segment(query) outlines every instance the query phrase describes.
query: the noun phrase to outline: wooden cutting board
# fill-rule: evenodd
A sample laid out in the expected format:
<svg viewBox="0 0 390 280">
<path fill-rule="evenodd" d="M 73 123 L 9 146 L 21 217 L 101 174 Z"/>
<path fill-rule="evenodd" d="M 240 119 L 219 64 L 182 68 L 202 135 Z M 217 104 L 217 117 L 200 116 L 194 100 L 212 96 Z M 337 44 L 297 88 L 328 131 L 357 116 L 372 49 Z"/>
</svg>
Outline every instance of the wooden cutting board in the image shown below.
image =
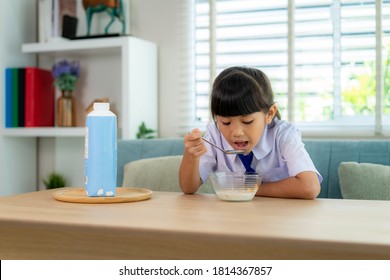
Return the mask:
<svg viewBox="0 0 390 280">
<path fill-rule="evenodd" d="M 86 195 L 85 188 L 74 188 L 62 190 L 57 191 L 53 193 L 53 197 L 57 200 L 65 202 L 80 203 L 88 203 L 92 204 L 97 203 L 116 203 L 133 202 L 145 200 L 149 199 L 151 197 L 152 191 L 147 189 L 137 188 L 124 187 L 116 188 L 116 195 L 111 197 L 89 197 Z"/>
</svg>

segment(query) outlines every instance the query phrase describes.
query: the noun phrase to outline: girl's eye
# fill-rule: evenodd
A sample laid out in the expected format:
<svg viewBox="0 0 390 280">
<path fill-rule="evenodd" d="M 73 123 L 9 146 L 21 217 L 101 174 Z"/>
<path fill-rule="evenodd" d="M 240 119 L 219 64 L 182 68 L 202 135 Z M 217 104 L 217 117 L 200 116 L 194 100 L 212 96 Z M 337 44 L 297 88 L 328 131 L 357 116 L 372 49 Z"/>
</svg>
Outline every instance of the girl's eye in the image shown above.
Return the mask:
<svg viewBox="0 0 390 280">
<path fill-rule="evenodd" d="M 225 122 L 221 121 L 222 124 L 226 126 L 230 124 L 230 122 Z"/>
<path fill-rule="evenodd" d="M 243 124 L 248 125 L 252 123 L 254 121 L 252 120 L 248 121 L 243 121 Z"/>
</svg>

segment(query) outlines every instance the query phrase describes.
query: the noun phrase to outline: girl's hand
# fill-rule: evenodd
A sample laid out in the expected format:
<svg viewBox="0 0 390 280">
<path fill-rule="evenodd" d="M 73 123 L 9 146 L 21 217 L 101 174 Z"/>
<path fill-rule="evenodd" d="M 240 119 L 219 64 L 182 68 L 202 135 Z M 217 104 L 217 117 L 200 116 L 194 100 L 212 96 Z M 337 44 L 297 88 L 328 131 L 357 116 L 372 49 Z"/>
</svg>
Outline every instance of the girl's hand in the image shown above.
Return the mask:
<svg viewBox="0 0 390 280">
<path fill-rule="evenodd" d="M 184 144 L 185 152 L 195 158 L 199 158 L 200 157 L 207 152 L 207 148 L 203 145 L 202 135 L 199 129 L 195 128 L 189 133 L 184 136 Z"/>
<path fill-rule="evenodd" d="M 202 183 L 199 172 L 199 167 L 200 157 L 207 152 L 207 148 L 203 144 L 202 135 L 199 129 L 193 129 L 192 131 L 184 136 L 184 149 L 183 158 L 180 166 L 179 173 L 179 180 L 180 186 L 184 194 L 192 194 L 196 192 Z"/>
</svg>

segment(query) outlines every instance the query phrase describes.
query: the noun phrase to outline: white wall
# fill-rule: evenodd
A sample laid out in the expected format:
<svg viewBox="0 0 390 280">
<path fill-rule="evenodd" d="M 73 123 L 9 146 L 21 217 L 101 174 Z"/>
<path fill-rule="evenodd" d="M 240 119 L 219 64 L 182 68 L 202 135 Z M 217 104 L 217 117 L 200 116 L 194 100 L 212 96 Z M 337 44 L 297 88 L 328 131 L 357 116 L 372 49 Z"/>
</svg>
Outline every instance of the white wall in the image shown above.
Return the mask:
<svg viewBox="0 0 390 280">
<path fill-rule="evenodd" d="M 179 112 L 179 96 L 180 92 L 183 88 L 183 82 L 182 80 L 183 72 L 180 68 L 180 59 L 183 59 L 183 51 L 187 30 L 183 29 L 184 25 L 179 23 L 183 21 L 183 8 L 189 0 L 123 0 L 127 6 L 125 15 L 128 22 L 126 32 L 136 37 L 156 43 L 158 47 L 159 103 L 159 137 L 173 137 L 178 136 Z M 92 22 L 91 35 L 101 33 L 109 19 L 106 13 L 98 13 L 93 16 Z M 85 12 L 82 4 L 82 0 L 77 0 L 77 13 L 79 19 L 77 29 L 77 35 L 82 36 L 86 35 L 86 25 Z M 121 26 L 117 19 L 111 27 L 110 32 L 120 32 Z"/>
<path fill-rule="evenodd" d="M 158 65 L 159 81 L 159 137 L 176 137 L 179 120 L 179 99 L 180 89 L 182 85 L 180 63 L 182 56 L 184 31 L 179 23 L 182 19 L 182 6 L 185 0 L 130 0 L 130 32 L 134 36 L 155 42 L 158 46 L 159 67 Z M 21 177 L 29 181 L 19 184 L 35 189 L 32 181 L 37 181 L 40 186 L 42 177 L 54 168 L 59 171 L 65 165 L 69 168 L 83 168 L 81 163 L 76 165 L 69 158 L 57 163 L 51 152 L 58 144 L 51 139 L 42 138 L 36 143 L 35 138 L 11 139 L 0 138 L 0 154 L 5 154 L 4 141 L 11 141 L 15 145 L 21 142 L 21 146 L 28 149 L 31 153 L 25 153 L 26 158 L 20 157 L 22 162 L 16 162 L 12 165 L 13 159 L 12 155 L 0 157 L 0 182 L 3 187 L 7 185 L 9 169 L 13 166 L 17 166 L 26 175 Z M 34 9 L 28 7 L 36 2 L 28 1 L 29 5 L 25 4 L 25 0 L 9 1 L 0 0 L 1 30 L 3 34 L 13 34 L 14 38 L 10 42 L 14 45 L 8 44 L 6 40 L 0 40 L 0 62 L 1 68 L 7 67 L 7 61 L 13 66 L 35 64 L 34 55 L 21 55 L 21 44 L 35 41 L 35 29 L 28 25 L 27 31 L 20 26 L 21 18 L 25 21 L 35 22 L 35 13 L 31 13 Z M 13 6 L 17 5 L 21 10 L 5 22 L 5 13 L 13 13 L 14 9 L 9 9 L 9 5 Z M 23 160 L 27 162 L 29 158 L 29 166 L 34 165 L 36 160 L 39 167 L 37 175 L 32 168 L 23 168 Z M 19 150 L 24 153 L 22 149 L 15 147 L 9 151 L 10 153 Z M 35 148 L 38 144 L 38 152 L 40 156 L 36 159 Z M 26 62 L 26 57 L 31 57 L 31 62 Z M 0 102 L 2 109 L 4 113 L 4 103 Z M 84 140 L 82 139 L 75 139 L 76 142 Z M 0 119 L 4 123 L 3 114 Z M 33 173 L 27 176 L 26 172 Z M 3 85 L 3 75 L 1 79 Z M 70 182 L 74 184 L 80 182 Z"/>
<path fill-rule="evenodd" d="M 180 37 L 183 33 L 179 27 L 179 21 L 181 21 L 183 0 L 130 0 L 130 31 L 131 35 L 156 43 L 158 47 L 158 76 L 159 84 L 158 88 L 159 102 L 159 137 L 174 137 L 178 136 L 177 132 L 179 109 L 179 97 L 181 81 L 180 78 L 180 60 L 182 51 L 182 38 Z M 59 147 L 64 147 L 67 142 L 72 147 L 83 147 L 83 139 L 40 138 L 38 143 L 39 149 L 39 161 L 38 184 L 40 189 L 43 188 L 42 180 L 54 168 L 66 175 L 71 185 L 83 185 L 83 159 L 78 156 L 77 152 L 70 154 L 62 151 Z M 79 0 L 78 13 L 79 17 L 78 36 L 85 35 L 85 20 L 82 7 Z M 96 18 L 92 33 L 99 33 L 105 27 L 100 24 L 105 18 Z"/>
<path fill-rule="evenodd" d="M 179 115 L 179 97 L 181 84 L 180 61 L 182 54 L 184 35 L 180 21 L 183 14 L 182 8 L 184 0 L 131 0 L 130 13 L 131 14 L 130 29 L 132 35 L 141 38 L 157 43 L 158 47 L 159 99 L 159 137 L 173 137 L 178 136 L 177 131 Z"/>
<path fill-rule="evenodd" d="M 35 3 L 32 1 L 18 0 L 8 1 L 0 0 L 0 67 L 1 71 L 0 78 L 0 92 L 4 93 L 4 69 L 7 67 L 19 67 L 35 64 L 35 55 L 21 54 L 21 45 L 26 42 L 31 42 L 35 40 L 35 29 L 30 28 L 29 23 L 35 22 L 35 16 L 34 9 Z M 0 127 L 0 195 L 6 195 L 30 191 L 34 191 L 36 189 L 35 185 L 30 183 L 35 181 L 36 175 L 35 169 L 29 168 L 30 166 L 34 166 L 36 162 L 35 145 L 36 147 L 36 139 L 27 137 L 23 138 L 3 137 L 2 132 L 2 127 Z M 3 127 L 4 124 L 5 100 L 4 95 L 1 95 L 0 104 L 0 122 Z"/>
<path fill-rule="evenodd" d="M 159 137 L 173 137 L 177 136 L 177 129 L 179 122 L 179 96 L 182 85 L 180 65 L 180 59 L 183 59 L 183 51 L 187 30 L 183 30 L 184 25 L 180 24 L 183 20 L 183 8 L 188 0 L 122 0 L 130 7 L 130 11 L 127 11 L 128 29 L 127 33 L 139 38 L 154 42 L 158 45 L 159 83 Z M 92 27 L 91 34 L 101 33 L 108 21 L 108 16 L 104 13 L 97 13 L 92 20 Z M 78 14 L 79 20 L 77 30 L 77 34 L 81 36 L 85 35 L 86 29 L 86 24 L 85 15 L 81 0 L 78 0 Z M 116 20 L 110 30 L 110 32 L 119 32 L 121 27 Z"/>
</svg>

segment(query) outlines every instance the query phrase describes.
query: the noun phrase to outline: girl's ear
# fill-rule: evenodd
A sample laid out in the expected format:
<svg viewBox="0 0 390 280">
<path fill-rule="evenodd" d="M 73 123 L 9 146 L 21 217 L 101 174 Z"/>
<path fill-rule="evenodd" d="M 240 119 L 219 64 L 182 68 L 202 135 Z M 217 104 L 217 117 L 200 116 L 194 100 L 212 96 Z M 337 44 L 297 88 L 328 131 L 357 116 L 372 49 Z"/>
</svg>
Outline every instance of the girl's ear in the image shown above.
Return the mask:
<svg viewBox="0 0 390 280">
<path fill-rule="evenodd" d="M 266 119 L 267 124 L 270 124 L 272 121 L 277 112 L 277 106 L 275 102 L 269 109 L 267 114 Z"/>
</svg>

